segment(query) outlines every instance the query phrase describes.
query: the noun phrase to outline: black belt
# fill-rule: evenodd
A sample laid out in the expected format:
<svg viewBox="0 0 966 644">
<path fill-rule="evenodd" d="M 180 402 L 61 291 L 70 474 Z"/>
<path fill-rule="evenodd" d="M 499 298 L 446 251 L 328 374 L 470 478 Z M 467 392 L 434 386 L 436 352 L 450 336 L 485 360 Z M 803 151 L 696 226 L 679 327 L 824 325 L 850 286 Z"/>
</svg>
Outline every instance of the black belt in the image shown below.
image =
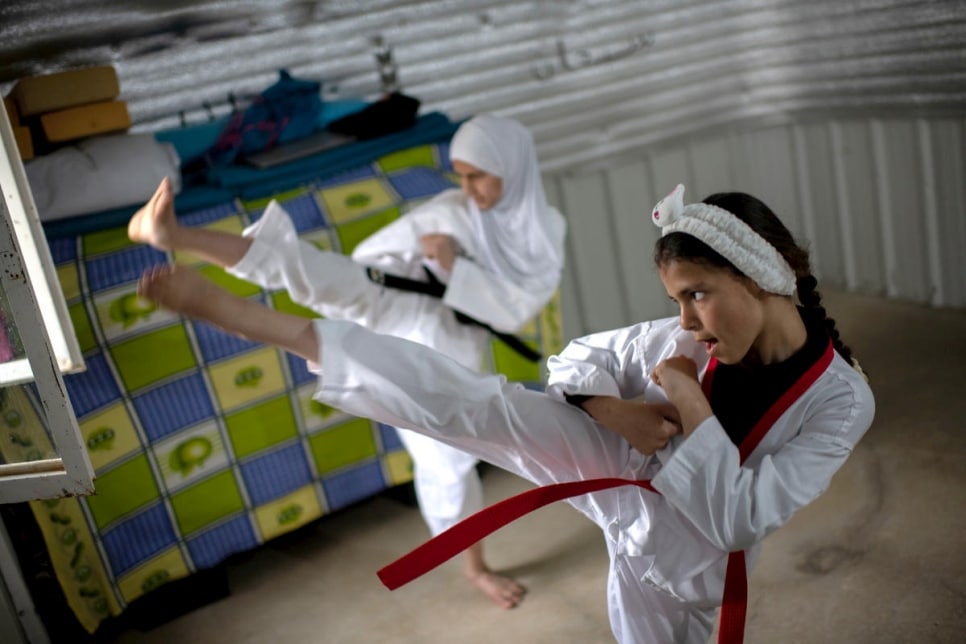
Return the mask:
<svg viewBox="0 0 966 644">
<path fill-rule="evenodd" d="M 420 293 L 442 300 L 447 286 L 440 282 L 430 270 L 424 266 L 428 281 L 415 280 L 386 273 L 376 268 L 367 267 L 366 272 L 369 279 L 374 282 L 393 289 Z M 462 324 L 480 327 L 487 330 L 522 357 L 532 362 L 539 362 L 542 358 L 542 354 L 529 346 L 520 339 L 513 335 L 497 331 L 485 323 L 453 309 L 457 321 Z"/>
</svg>

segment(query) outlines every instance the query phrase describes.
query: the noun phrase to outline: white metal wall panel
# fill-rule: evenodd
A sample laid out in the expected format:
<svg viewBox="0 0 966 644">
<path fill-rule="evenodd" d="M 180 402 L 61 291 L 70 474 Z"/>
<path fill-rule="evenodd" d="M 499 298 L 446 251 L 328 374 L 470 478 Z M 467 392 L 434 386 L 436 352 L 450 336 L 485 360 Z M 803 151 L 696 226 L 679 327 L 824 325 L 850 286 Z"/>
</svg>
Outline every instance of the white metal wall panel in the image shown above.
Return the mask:
<svg viewBox="0 0 966 644">
<path fill-rule="evenodd" d="M 604 329 L 619 326 L 629 318 L 624 305 L 627 289 L 615 253 L 616 246 L 612 210 L 603 174 L 599 171 L 568 179 L 563 184 L 563 203 L 568 216 L 570 243 L 568 249 L 570 255 L 568 259 L 576 268 L 576 286 L 579 292 L 583 323 L 592 329 Z M 593 272 L 585 271 L 584 267 L 591 268 Z"/>
<path fill-rule="evenodd" d="M 840 233 L 840 220 L 836 186 L 836 169 L 833 159 L 831 128 L 828 123 L 809 123 L 795 129 L 798 134 L 796 152 L 799 163 L 797 167 L 798 189 L 805 229 L 809 232 L 807 239 L 810 243 L 813 272 L 821 281 L 837 288 L 845 288 L 844 238 Z"/>
<path fill-rule="evenodd" d="M 691 143 L 689 151 L 692 171 L 694 175 L 691 184 L 687 186 L 686 192 L 689 198 L 699 198 L 717 192 L 734 190 L 736 185 L 732 169 L 745 161 L 736 156 L 730 145 L 731 137 L 724 135 L 712 135 L 700 138 Z"/>
<path fill-rule="evenodd" d="M 610 169 L 606 173 L 607 189 L 610 195 L 617 243 L 614 251 L 626 290 L 622 303 L 627 317 L 620 322 L 627 323 L 660 317 L 667 313 L 667 296 L 658 278 L 653 261 L 653 246 L 659 235 L 659 229 L 651 223 L 650 214 L 656 192 L 650 184 L 646 163 L 642 160 L 635 160 Z"/>
<path fill-rule="evenodd" d="M 924 199 L 921 171 L 922 163 L 916 122 L 909 120 L 902 121 L 892 119 L 884 121 L 873 121 L 874 149 L 876 167 L 879 209 L 881 213 L 884 233 L 883 258 L 886 295 L 903 299 L 926 302 L 930 300 L 927 229 L 922 215 Z"/>
<path fill-rule="evenodd" d="M 578 287 L 578 281 L 576 267 L 573 261 L 574 254 L 573 249 L 574 239 L 571 227 L 571 220 L 568 216 L 568 231 L 565 241 L 566 254 L 563 277 L 560 288 L 560 305 L 562 317 L 563 332 L 565 337 L 572 337 L 574 330 L 586 328 L 581 313 L 583 309 Z M 559 186 L 562 182 L 559 177 L 544 177 L 544 186 L 548 202 L 556 207 L 561 213 L 565 212 Z"/>
<path fill-rule="evenodd" d="M 837 214 L 842 223 L 846 269 L 847 286 L 851 289 L 866 292 L 883 292 L 882 244 L 884 240 L 876 195 L 876 179 L 869 122 L 865 121 L 833 123 L 834 141 L 838 144 L 832 155 L 842 163 L 835 188 L 839 196 L 841 207 Z"/>
<path fill-rule="evenodd" d="M 769 205 L 774 212 L 779 213 L 783 221 L 797 238 L 802 236 L 802 228 L 799 211 L 796 207 L 796 194 L 794 158 L 790 128 L 783 126 L 756 130 L 735 138 L 736 177 L 731 189 L 747 192 L 756 196 Z"/>
<path fill-rule="evenodd" d="M 933 210 L 936 231 L 934 239 L 935 245 L 930 245 L 929 256 L 935 263 L 935 270 L 932 281 L 938 287 L 932 303 L 941 306 L 966 307 L 966 158 L 966 123 L 961 119 L 945 119 L 931 122 L 921 122 L 922 143 L 928 145 L 928 167 L 924 166 L 923 176 L 931 178 L 931 189 L 926 193 Z"/>
</svg>

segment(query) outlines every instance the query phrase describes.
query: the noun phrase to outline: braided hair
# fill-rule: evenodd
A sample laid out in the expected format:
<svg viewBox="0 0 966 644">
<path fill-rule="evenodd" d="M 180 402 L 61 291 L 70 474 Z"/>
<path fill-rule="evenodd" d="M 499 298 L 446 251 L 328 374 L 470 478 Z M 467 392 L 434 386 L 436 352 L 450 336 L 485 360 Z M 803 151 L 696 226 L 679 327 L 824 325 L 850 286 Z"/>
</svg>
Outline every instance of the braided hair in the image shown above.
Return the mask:
<svg viewBox="0 0 966 644">
<path fill-rule="evenodd" d="M 797 244 L 789 230 L 763 202 L 748 194 L 738 192 L 714 193 L 706 198 L 702 202 L 725 209 L 747 224 L 782 255 L 795 273 L 798 299 L 805 318 L 810 321 L 823 323 L 836 351 L 849 363 L 856 367 L 851 350 L 841 339 L 834 319 L 829 317 L 821 302 L 821 296 L 817 290 L 817 279 L 812 275 L 808 251 Z M 709 246 L 695 237 L 681 232 L 673 232 L 658 239 L 655 246 L 654 259 L 656 265 L 661 266 L 673 260 L 684 260 L 729 270 L 739 277 L 747 277 L 730 262 Z"/>
</svg>

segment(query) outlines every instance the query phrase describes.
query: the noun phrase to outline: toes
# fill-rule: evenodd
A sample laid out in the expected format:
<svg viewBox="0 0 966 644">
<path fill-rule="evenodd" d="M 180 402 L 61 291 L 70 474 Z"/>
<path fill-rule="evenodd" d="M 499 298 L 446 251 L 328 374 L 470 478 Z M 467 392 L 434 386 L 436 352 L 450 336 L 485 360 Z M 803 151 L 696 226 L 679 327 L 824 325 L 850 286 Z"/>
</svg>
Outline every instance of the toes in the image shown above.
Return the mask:
<svg viewBox="0 0 966 644">
<path fill-rule="evenodd" d="M 171 188 L 169 176 L 164 176 L 161 181 L 155 193 L 155 197 L 160 197 L 166 193 L 170 191 Z"/>
</svg>

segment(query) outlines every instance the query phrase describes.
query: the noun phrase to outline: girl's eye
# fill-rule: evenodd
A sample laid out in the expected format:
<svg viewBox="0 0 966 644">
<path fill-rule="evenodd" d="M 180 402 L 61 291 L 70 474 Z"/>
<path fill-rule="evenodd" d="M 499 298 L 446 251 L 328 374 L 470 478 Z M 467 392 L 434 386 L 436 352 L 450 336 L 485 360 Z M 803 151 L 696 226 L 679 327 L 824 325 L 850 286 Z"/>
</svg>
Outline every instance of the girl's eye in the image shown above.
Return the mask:
<svg viewBox="0 0 966 644">
<path fill-rule="evenodd" d="M 705 297 L 705 293 L 700 291 L 696 291 L 692 293 L 692 297 L 694 301 L 700 301 Z"/>
</svg>

